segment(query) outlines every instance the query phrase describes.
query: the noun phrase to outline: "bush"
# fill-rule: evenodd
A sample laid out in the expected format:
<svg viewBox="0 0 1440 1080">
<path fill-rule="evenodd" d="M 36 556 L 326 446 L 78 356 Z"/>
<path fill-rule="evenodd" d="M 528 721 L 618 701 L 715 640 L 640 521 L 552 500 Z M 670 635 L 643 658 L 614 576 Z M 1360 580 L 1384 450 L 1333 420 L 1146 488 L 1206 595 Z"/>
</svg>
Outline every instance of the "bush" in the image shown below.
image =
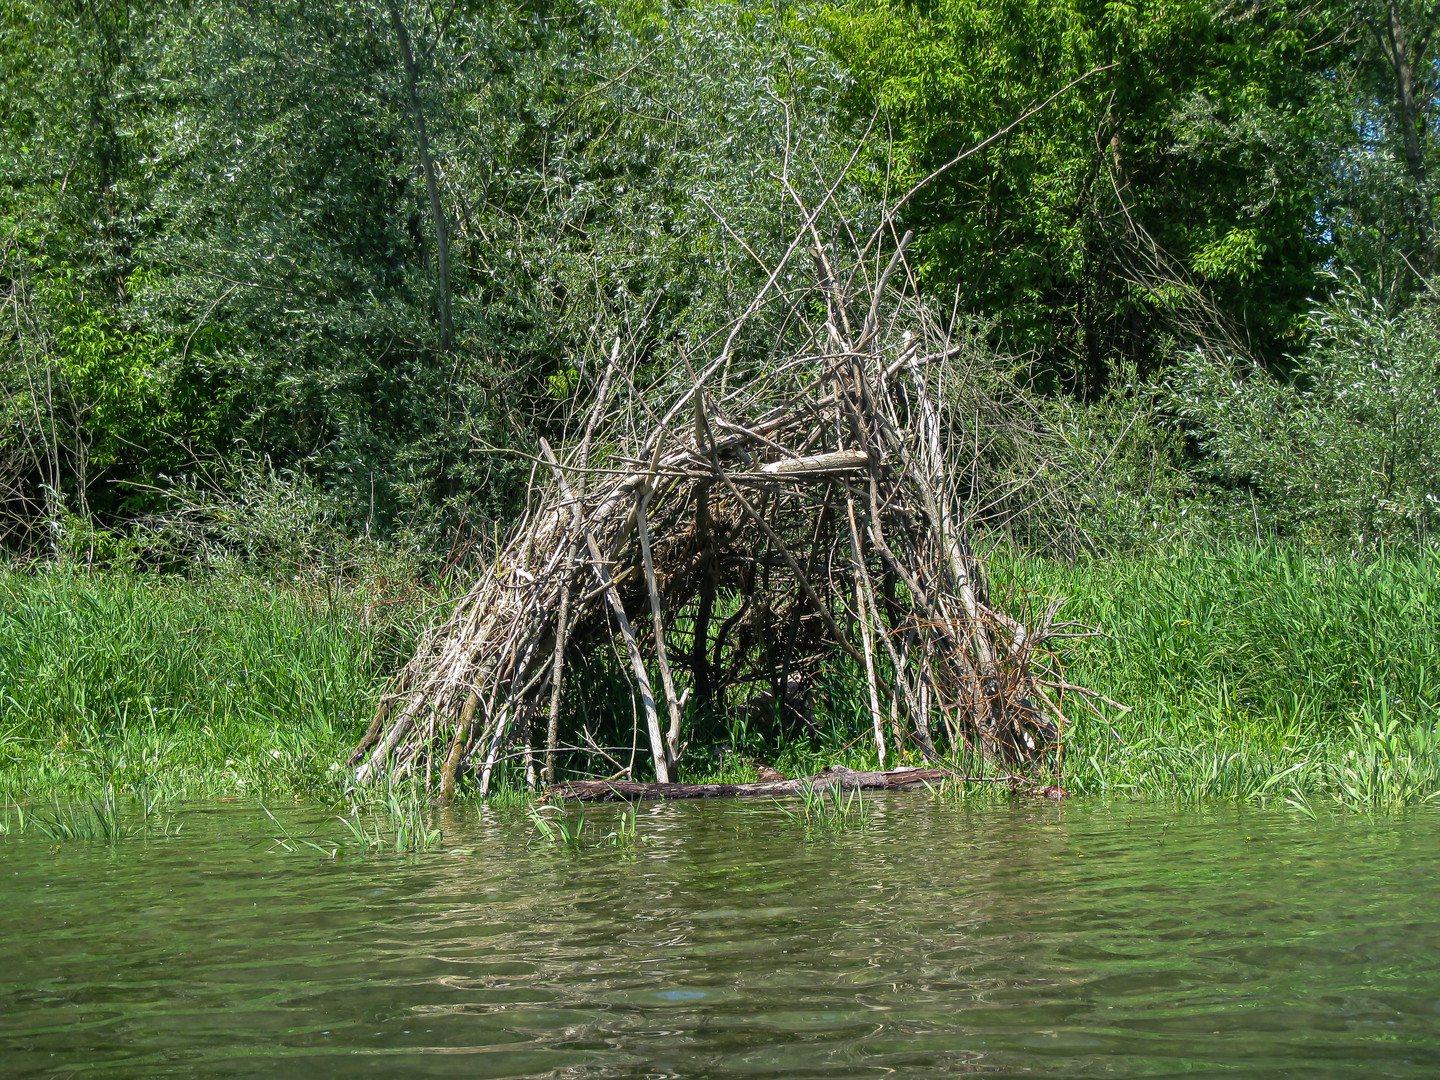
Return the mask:
<svg viewBox="0 0 1440 1080">
<path fill-rule="evenodd" d="M 1161 389 L 1163 406 L 1193 432 L 1203 457 L 1200 469 L 1238 504 L 1235 509 L 1276 531 L 1314 541 L 1427 543 L 1440 523 L 1440 306 L 1431 295 L 1396 315 L 1388 314 L 1378 299 L 1351 285 L 1309 316 L 1310 346 L 1288 379 L 1249 369 L 1232 358 L 1200 351 L 1186 357 Z"/>
</svg>

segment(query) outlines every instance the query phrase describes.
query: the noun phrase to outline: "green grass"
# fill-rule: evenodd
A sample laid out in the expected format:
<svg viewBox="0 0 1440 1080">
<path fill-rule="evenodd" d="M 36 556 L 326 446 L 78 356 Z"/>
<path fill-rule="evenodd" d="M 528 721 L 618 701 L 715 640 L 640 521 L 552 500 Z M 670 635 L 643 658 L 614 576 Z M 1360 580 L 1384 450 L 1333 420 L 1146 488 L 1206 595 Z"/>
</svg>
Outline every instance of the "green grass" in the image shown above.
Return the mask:
<svg viewBox="0 0 1440 1080">
<path fill-rule="evenodd" d="M 175 835 L 179 829 L 160 814 L 156 805 L 142 792 L 134 802 L 137 813 L 129 813 L 129 807 L 123 807 L 112 785 L 106 785 L 100 794 L 75 802 L 63 803 L 54 796 L 50 807 L 33 809 L 28 816 L 28 822 L 35 832 L 58 843 L 68 841 L 95 841 L 113 844 L 123 840 Z M 18 831 L 23 831 L 26 823 L 25 810 L 17 806 Z"/>
<path fill-rule="evenodd" d="M 776 807 L 792 823 L 803 827 L 808 836 L 864 827 L 868 819 L 868 808 L 859 788 L 842 791 L 838 783 L 817 790 L 808 780 L 802 787 L 793 803 L 776 799 Z"/>
<path fill-rule="evenodd" d="M 387 785 L 355 793 L 349 812 L 337 819 L 347 832 L 349 849 L 362 854 L 387 852 L 394 854 L 436 851 L 444 840 L 442 830 L 434 824 L 435 813 L 425 792 L 414 782 Z"/>
<path fill-rule="evenodd" d="M 328 793 L 341 788 L 338 760 L 363 730 L 384 677 L 410 645 L 405 627 L 366 617 L 363 595 L 333 594 L 246 579 L 212 578 L 195 583 L 177 576 L 57 573 L 0 575 L 0 800 L 42 795 L 87 796 L 104 790 L 147 791 L 167 799 L 214 794 Z"/>
<path fill-rule="evenodd" d="M 572 819 L 566 807 L 550 804 L 528 807 L 527 814 L 534 829 L 536 841 L 576 853 L 583 851 L 606 848 L 632 852 L 637 844 L 638 814 L 633 805 L 622 808 L 611 830 L 592 841 L 586 834 L 587 819 L 584 804 L 580 805 L 578 812 Z"/>
<path fill-rule="evenodd" d="M 1379 553 L 1360 561 L 1277 547 L 1237 546 L 1074 563 L 995 556 L 993 593 L 1020 610 L 1038 610 L 1046 596 L 1067 596 L 1062 616 L 1100 627 L 1108 636 L 1072 640 L 1061 649 L 1068 677 L 1132 708 L 1128 713 L 1100 704 L 1098 716 L 1070 694 L 1059 782 L 1074 794 L 1179 801 L 1288 801 L 1307 813 L 1328 805 L 1387 807 L 1427 800 L 1440 792 L 1440 555 Z M 53 573 L 0 575 L 0 805 L 0 834 L 37 828 L 41 819 L 86 835 L 120 828 L 116 799 L 138 801 L 141 822 L 155 803 L 187 797 L 305 795 L 342 802 L 348 776 L 338 763 L 368 722 L 376 692 L 412 646 L 419 605 L 394 605 L 378 620 L 365 594 L 239 578 Z M 690 780 L 749 780 L 758 756 L 790 775 L 812 774 L 831 764 L 875 767 L 860 688 L 835 685 L 817 710 L 827 737 L 766 742 L 735 720 L 708 743 L 697 731 L 683 777 Z M 351 850 L 422 850 L 433 843 L 421 809 L 372 801 L 349 812 Z M 513 785 L 494 796 L 498 806 L 529 802 Z M 978 785 L 975 795 L 1000 795 L 997 785 Z"/>
<path fill-rule="evenodd" d="M 1100 628 L 1110 636 L 1071 641 L 1062 651 L 1070 681 L 1089 686 L 1133 709 L 1128 714 L 1101 705 L 1097 716 L 1070 695 L 1063 767 L 1064 785 L 1076 793 L 1202 801 L 1273 799 L 1338 801 L 1349 806 L 1387 806 L 1424 800 L 1440 792 L 1440 555 L 1381 553 L 1359 560 L 1278 547 L 1239 546 L 1070 565 L 1035 559 L 997 564 L 997 578 L 1029 607 L 1038 595 L 1066 595 L 1065 616 Z"/>
</svg>

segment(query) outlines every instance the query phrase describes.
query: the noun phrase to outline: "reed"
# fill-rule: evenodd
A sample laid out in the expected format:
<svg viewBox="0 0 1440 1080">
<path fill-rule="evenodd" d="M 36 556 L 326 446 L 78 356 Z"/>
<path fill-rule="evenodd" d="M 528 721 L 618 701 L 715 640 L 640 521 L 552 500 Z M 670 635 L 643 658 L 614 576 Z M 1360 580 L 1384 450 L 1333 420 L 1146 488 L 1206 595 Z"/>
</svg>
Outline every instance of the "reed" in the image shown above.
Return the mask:
<svg viewBox="0 0 1440 1080">
<path fill-rule="evenodd" d="M 157 805 L 142 792 L 137 800 L 138 815 L 129 815 L 122 809 L 113 786 L 107 785 L 99 795 L 76 802 L 62 803 L 58 797 L 53 797 L 50 808 L 31 811 L 28 815 L 19 807 L 17 832 L 23 832 L 27 826 L 47 838 L 58 843 L 70 841 L 88 841 L 112 844 L 123 840 L 177 835 L 180 827 L 160 815 Z M 6 814 L 7 832 L 10 818 Z"/>
<path fill-rule="evenodd" d="M 443 842 L 443 831 L 433 824 L 433 811 L 421 791 L 413 784 L 391 784 L 379 792 L 371 791 L 351 805 L 350 813 L 336 818 L 348 833 L 351 843 L 348 850 L 363 854 L 383 853 L 406 854 L 439 850 Z"/>
<path fill-rule="evenodd" d="M 147 788 L 165 800 L 209 794 L 338 793 L 344 788 L 334 758 L 357 737 L 393 656 L 409 649 L 410 632 L 392 610 L 378 618 L 361 590 L 326 592 L 246 578 L 213 576 L 193 581 L 170 575 L 60 572 L 0 574 L 0 799 L 55 793 L 70 798 Z"/>
<path fill-rule="evenodd" d="M 1300 809 L 1396 807 L 1434 798 L 1440 779 L 1440 555 L 1380 552 L 1349 559 L 1293 547 L 1242 545 L 1165 550 L 1140 557 L 1063 563 L 996 550 L 990 560 L 993 587 L 1016 612 L 1041 608 L 1055 595 L 1069 598 L 1060 616 L 1098 627 L 1108 636 L 1072 639 L 1059 653 L 1068 675 L 1132 711 L 1069 696 L 1061 703 L 1069 722 L 1058 758 L 1042 764 L 1073 795 L 1177 801 L 1288 802 Z M 366 618 L 363 592 L 317 593 L 258 580 L 56 573 L 0 575 L 0 802 L 0 835 L 52 832 L 99 838 L 117 831 L 107 806 L 143 791 L 148 806 L 201 795 L 306 795 L 351 806 L 348 850 L 394 850 L 414 848 L 426 829 L 401 791 L 380 784 L 357 803 L 335 761 L 363 728 L 387 669 L 412 646 L 414 635 L 403 620 Z M 754 780 L 753 759 L 769 760 L 790 776 L 818 772 L 830 764 L 875 767 L 863 676 L 844 673 L 816 705 L 817 733 L 745 731 L 743 716 L 685 757 L 683 780 Z M 945 785 L 945 796 L 987 798 L 1007 794 L 1003 784 Z M 517 770 L 491 801 L 518 806 L 530 801 Z M 956 762 L 966 776 L 986 776 L 983 761 Z"/>
<path fill-rule="evenodd" d="M 576 818 L 571 819 L 562 807 L 552 805 L 530 806 L 528 813 L 537 838 L 542 842 L 575 851 L 583 849 L 586 820 L 585 810 L 582 806 Z"/>
<path fill-rule="evenodd" d="M 802 786 L 794 806 L 777 801 L 776 806 L 791 823 L 801 826 L 811 835 L 822 832 L 833 832 L 864 827 L 868 819 L 868 808 L 858 787 L 843 792 L 838 783 L 819 788 L 807 782 Z"/>
<path fill-rule="evenodd" d="M 583 803 L 576 817 L 571 818 L 564 807 L 554 804 L 532 805 L 526 810 L 538 841 L 574 852 L 606 849 L 633 852 L 638 845 L 638 813 L 634 806 L 622 807 L 610 830 L 592 841 L 587 839 L 586 828 L 588 821 Z"/>
<path fill-rule="evenodd" d="M 1382 551 L 1347 558 L 1277 544 L 1178 549 L 1141 559 L 1091 560 L 1070 565 L 1025 557 L 992 560 L 1006 587 L 1038 604 L 1043 596 L 1064 595 L 1068 617 L 1098 627 L 1108 636 L 1073 639 L 1061 654 L 1067 673 L 1132 711 L 1071 698 L 1064 704 L 1070 721 L 1062 753 L 1063 784 L 1074 793 L 1186 801 L 1298 799 L 1356 807 L 1391 806 L 1430 799 L 1440 790 L 1440 762 L 1433 750 L 1440 738 L 1440 554 Z"/>
</svg>

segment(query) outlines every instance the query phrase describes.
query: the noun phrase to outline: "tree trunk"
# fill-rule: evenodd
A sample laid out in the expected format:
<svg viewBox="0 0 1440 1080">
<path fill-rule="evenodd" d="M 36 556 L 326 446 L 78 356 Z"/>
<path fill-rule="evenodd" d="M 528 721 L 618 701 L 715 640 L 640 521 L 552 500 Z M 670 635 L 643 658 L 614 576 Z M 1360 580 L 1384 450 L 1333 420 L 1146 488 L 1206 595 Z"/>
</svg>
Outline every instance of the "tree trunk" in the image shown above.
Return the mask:
<svg viewBox="0 0 1440 1080">
<path fill-rule="evenodd" d="M 1407 27 L 1400 0 L 1386 0 L 1382 26 L 1372 21 L 1370 27 L 1393 74 L 1396 90 L 1396 116 L 1401 131 L 1406 169 L 1413 186 L 1422 260 L 1426 269 L 1433 267 L 1436 255 L 1431 207 L 1427 184 L 1427 168 L 1420 130 L 1422 108 L 1416 86 L 1416 71 L 1423 71 L 1423 59 L 1440 10 L 1440 4 L 1428 10 L 1421 8 L 1421 25 Z"/>
<path fill-rule="evenodd" d="M 408 32 L 397 6 L 392 0 L 389 7 L 392 24 L 398 39 L 407 79 L 407 96 L 414 121 L 419 155 L 428 195 L 436 248 L 437 296 L 439 343 L 441 351 L 450 351 L 453 341 L 451 310 L 451 279 L 448 229 L 441 201 L 433 158 L 431 154 L 424 114 L 418 91 L 418 71 Z"/>
<path fill-rule="evenodd" d="M 801 778 L 742 783 L 689 784 L 683 783 L 646 783 L 617 780 L 577 780 L 558 785 L 549 791 L 550 798 L 586 801 L 618 801 L 691 799 L 733 797 L 775 797 L 800 794 L 808 788 L 818 793 L 836 787 L 843 791 L 917 791 L 937 788 L 947 781 L 1002 784 L 1023 793 L 1049 798 L 1062 798 L 1066 793 L 1058 787 L 1041 785 L 1022 777 L 1008 776 L 986 777 L 964 777 L 946 768 L 905 768 L 888 771 L 858 771 L 839 766 L 833 766 L 822 774 Z"/>
</svg>

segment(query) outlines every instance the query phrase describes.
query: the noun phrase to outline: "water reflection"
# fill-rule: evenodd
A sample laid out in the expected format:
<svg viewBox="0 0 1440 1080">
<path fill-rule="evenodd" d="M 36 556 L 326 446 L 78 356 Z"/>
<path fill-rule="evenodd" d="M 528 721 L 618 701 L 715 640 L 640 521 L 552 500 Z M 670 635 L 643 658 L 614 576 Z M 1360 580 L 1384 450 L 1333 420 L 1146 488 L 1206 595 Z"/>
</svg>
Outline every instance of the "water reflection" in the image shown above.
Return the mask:
<svg viewBox="0 0 1440 1080">
<path fill-rule="evenodd" d="M 266 830 L 257 810 L 191 811 L 181 838 L 107 848 L 5 841 L 0 869 L 0 1076 L 168 1076 L 851 1076 L 1025 1073 L 1044 1076 L 1435 1076 L 1440 1065 L 1440 903 L 1431 884 L 1439 851 L 1436 814 L 1310 822 L 1283 813 L 1224 809 L 1189 814 L 1145 808 L 1027 803 L 969 811 L 901 795 L 874 801 L 865 830 L 814 840 L 769 809 L 717 803 L 644 806 L 638 851 L 568 854 L 534 844 L 524 819 L 458 813 L 446 819 L 447 846 L 472 853 L 337 861 L 268 852 L 250 842 Z M 318 809 L 293 816 L 324 824 Z"/>
</svg>

